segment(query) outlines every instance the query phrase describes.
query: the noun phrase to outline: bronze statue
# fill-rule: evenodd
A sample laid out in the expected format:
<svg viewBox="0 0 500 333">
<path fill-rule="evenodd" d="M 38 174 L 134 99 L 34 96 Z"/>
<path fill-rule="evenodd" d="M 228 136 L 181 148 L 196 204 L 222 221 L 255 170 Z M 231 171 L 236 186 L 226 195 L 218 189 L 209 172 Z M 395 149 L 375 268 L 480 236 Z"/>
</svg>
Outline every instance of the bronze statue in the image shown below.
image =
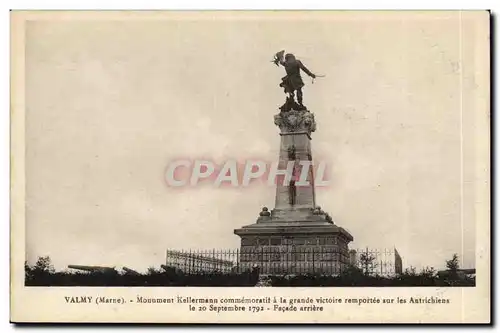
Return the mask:
<svg viewBox="0 0 500 333">
<path fill-rule="evenodd" d="M 280 87 L 284 88 L 284 92 L 289 95 L 285 104 L 281 108 L 282 111 L 288 111 L 292 109 L 300 110 L 304 110 L 302 89 L 304 85 L 301 75 L 301 70 L 314 79 L 321 76 L 315 75 L 308 69 L 305 66 L 300 60 L 296 59 L 294 55 L 290 53 L 284 55 L 284 49 L 275 55 L 273 62 L 278 66 L 281 64 L 285 69 L 287 75 L 282 78 L 282 82 L 280 83 Z M 297 92 L 297 102 L 295 102 L 295 92 Z"/>
</svg>

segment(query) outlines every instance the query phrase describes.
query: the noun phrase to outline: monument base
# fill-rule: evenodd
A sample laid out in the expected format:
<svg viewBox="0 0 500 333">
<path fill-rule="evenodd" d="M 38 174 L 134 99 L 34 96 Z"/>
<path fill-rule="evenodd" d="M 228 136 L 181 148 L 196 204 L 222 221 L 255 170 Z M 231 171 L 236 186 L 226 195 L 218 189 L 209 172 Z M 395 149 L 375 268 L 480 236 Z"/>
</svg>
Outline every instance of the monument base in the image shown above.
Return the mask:
<svg viewBox="0 0 500 333">
<path fill-rule="evenodd" d="M 288 209 L 284 210 L 274 210 L 266 215 L 259 217 L 256 223 L 234 230 L 235 234 L 241 238 L 241 246 L 239 264 L 241 270 L 258 266 L 263 274 L 291 274 L 314 273 L 333 275 L 340 274 L 349 263 L 348 243 L 354 238 L 344 229 L 334 224 L 327 216 L 311 209 Z"/>
</svg>

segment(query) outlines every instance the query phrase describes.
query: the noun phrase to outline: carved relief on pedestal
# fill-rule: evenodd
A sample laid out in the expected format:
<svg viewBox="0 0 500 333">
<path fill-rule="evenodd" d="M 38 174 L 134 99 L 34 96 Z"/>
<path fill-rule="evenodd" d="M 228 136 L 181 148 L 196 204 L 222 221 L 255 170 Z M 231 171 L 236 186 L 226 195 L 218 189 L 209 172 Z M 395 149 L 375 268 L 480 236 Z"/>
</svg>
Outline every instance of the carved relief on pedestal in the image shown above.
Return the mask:
<svg viewBox="0 0 500 333">
<path fill-rule="evenodd" d="M 279 127 L 282 133 L 305 132 L 309 134 L 316 130 L 316 124 L 314 114 L 306 110 L 296 111 L 298 110 L 291 110 L 287 112 L 281 112 L 274 116 L 274 120 L 275 124 Z"/>
</svg>

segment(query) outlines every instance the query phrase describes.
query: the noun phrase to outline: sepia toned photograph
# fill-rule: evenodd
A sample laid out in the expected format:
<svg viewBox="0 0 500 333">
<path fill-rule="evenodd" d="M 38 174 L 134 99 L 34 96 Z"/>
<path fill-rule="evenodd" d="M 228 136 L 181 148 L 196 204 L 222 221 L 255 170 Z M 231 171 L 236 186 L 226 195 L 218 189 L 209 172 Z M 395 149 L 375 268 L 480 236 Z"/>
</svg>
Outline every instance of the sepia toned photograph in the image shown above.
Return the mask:
<svg viewBox="0 0 500 333">
<path fill-rule="evenodd" d="M 490 12 L 486 11 L 102 11 L 11 11 L 11 320 L 15 322 L 246 323 L 329 323 L 406 322 L 489 323 L 490 313 Z"/>
</svg>

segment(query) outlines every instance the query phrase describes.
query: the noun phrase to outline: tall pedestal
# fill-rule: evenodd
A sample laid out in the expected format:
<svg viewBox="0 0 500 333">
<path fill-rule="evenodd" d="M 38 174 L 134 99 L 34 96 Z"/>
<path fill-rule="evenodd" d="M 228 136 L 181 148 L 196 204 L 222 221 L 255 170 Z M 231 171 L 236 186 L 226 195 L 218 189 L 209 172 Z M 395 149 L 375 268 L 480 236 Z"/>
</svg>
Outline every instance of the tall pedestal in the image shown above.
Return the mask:
<svg viewBox="0 0 500 333">
<path fill-rule="evenodd" d="M 310 273 L 339 274 L 349 263 L 348 243 L 354 239 L 347 231 L 334 223 L 331 217 L 316 205 L 313 168 L 308 166 L 312 161 L 311 134 L 317 128 L 313 113 L 306 110 L 292 110 L 275 115 L 275 123 L 280 129 L 281 138 L 278 170 L 288 170 L 288 174 L 277 178 L 275 208 L 269 212 L 265 206 L 256 223 L 234 230 L 235 234 L 241 237 L 240 267 L 247 268 L 257 265 L 263 274 L 287 274 Z"/>
</svg>

